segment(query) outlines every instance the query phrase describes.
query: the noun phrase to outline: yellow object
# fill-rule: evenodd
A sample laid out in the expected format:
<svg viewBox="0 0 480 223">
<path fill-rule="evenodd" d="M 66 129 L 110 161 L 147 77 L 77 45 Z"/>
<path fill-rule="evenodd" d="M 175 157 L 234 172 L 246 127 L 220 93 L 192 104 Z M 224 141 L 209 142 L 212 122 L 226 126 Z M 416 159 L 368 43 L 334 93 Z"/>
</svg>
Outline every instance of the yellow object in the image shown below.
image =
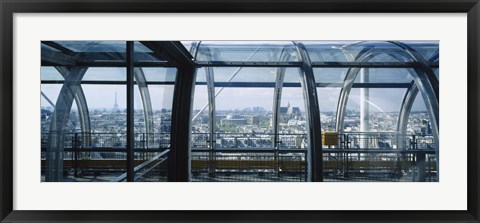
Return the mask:
<svg viewBox="0 0 480 223">
<path fill-rule="evenodd" d="M 322 132 L 322 141 L 323 145 L 332 146 L 337 146 L 338 144 L 338 133 L 336 132 Z"/>
</svg>

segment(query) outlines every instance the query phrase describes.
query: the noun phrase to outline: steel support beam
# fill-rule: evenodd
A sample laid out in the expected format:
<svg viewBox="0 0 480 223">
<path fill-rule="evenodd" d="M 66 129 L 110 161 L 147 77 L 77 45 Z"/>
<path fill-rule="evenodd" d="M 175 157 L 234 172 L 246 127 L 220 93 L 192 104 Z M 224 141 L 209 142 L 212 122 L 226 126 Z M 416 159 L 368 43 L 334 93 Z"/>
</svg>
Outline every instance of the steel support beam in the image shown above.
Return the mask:
<svg viewBox="0 0 480 223">
<path fill-rule="evenodd" d="M 42 48 L 41 51 L 41 59 L 42 67 L 44 64 L 48 64 L 52 66 L 71 66 L 75 65 L 75 58 L 71 56 L 65 54 L 61 52 L 57 52 L 46 48 Z"/>
<path fill-rule="evenodd" d="M 179 65 L 178 70 L 174 92 L 172 114 L 171 149 L 168 156 L 168 175 L 167 177 L 169 182 L 189 181 L 190 177 L 190 150 L 189 152 L 191 137 L 191 122 L 192 118 L 191 116 L 193 99 L 193 95 L 195 83 L 195 69 L 193 65 L 189 64 Z"/>
<path fill-rule="evenodd" d="M 134 109 L 134 63 L 133 65 L 134 57 L 133 53 L 134 51 L 134 41 L 127 41 L 126 44 L 126 69 L 126 77 L 127 81 L 126 90 L 126 121 L 127 119 L 126 128 L 126 139 L 127 161 L 126 165 L 127 169 L 127 182 L 134 182 L 134 167 L 135 169 L 134 162 Z"/>
<path fill-rule="evenodd" d="M 147 149 L 151 143 L 152 145 L 154 140 L 150 135 L 150 133 L 154 133 L 154 127 L 153 112 L 152 108 L 151 99 L 146 79 L 142 68 L 135 67 L 134 71 L 135 83 L 133 84 L 136 84 L 139 90 L 142 102 L 144 114 L 145 122 L 145 127 L 146 137 L 147 137 L 146 141 Z"/>
<path fill-rule="evenodd" d="M 198 67 L 301 67 L 303 63 L 299 62 L 267 62 L 239 61 L 200 61 L 196 63 L 197 68 Z"/>
<path fill-rule="evenodd" d="M 282 93 L 284 80 L 286 69 L 286 67 L 277 67 L 276 72 L 276 77 L 274 94 L 273 101 L 273 107 L 272 111 L 273 111 L 272 123 L 274 138 L 272 141 L 272 145 L 274 149 L 279 150 L 280 148 L 281 141 L 279 137 L 279 130 L 280 112 Z M 285 52 L 283 49 L 280 57 L 282 61 L 288 61 L 291 57 L 289 53 Z M 275 169 L 278 173 L 280 167 L 277 165 L 278 157 L 278 152 L 275 152 L 275 160 L 276 162 Z"/>
<path fill-rule="evenodd" d="M 397 149 L 401 150 L 405 150 L 406 148 L 406 141 L 405 137 L 407 133 L 407 131 L 408 119 L 416 97 L 418 93 L 418 89 L 416 84 L 412 81 L 410 86 L 405 94 L 401 107 L 398 119 L 398 122 L 397 131 L 399 135 L 397 144 L 399 148 Z"/>
<path fill-rule="evenodd" d="M 210 150 L 209 156 L 209 160 L 211 161 L 209 168 L 209 174 L 214 174 L 215 172 L 215 168 L 213 164 L 214 163 L 215 155 L 214 151 L 216 146 L 216 134 L 215 136 L 216 128 L 216 111 L 215 104 L 216 106 L 215 100 L 216 96 L 215 91 L 215 86 L 214 73 L 213 68 L 209 67 L 205 67 L 207 68 L 204 68 L 206 73 L 207 89 L 208 100 L 209 116 L 209 133 L 210 135 L 208 143 Z M 200 69 L 202 68 L 197 68 Z"/>
<path fill-rule="evenodd" d="M 82 146 L 86 147 L 90 146 L 90 140 L 89 133 L 91 133 L 91 124 L 89 111 L 87 101 L 81 85 L 82 81 L 78 86 L 73 89 L 75 101 L 79 112 L 79 116 L 81 128 Z M 65 67 L 56 66 L 55 68 L 63 77 L 66 81 L 69 77 L 70 73 L 69 68 Z"/>
<path fill-rule="evenodd" d="M 58 50 L 65 54 L 71 55 L 71 54 L 75 53 L 75 52 L 69 49 L 54 41 L 43 41 L 40 43 L 50 47 Z"/>
<path fill-rule="evenodd" d="M 308 155 L 308 168 L 310 175 L 310 180 L 314 182 L 319 182 L 323 181 L 323 163 L 322 142 L 320 112 L 317 95 L 313 71 L 310 59 L 305 47 L 302 43 L 295 43 L 300 56 L 303 62 L 302 71 L 303 69 L 301 81 L 304 92 L 304 98 L 306 98 L 306 106 L 308 109 L 307 115 L 308 125 L 308 133 L 310 148 Z"/>
<path fill-rule="evenodd" d="M 405 51 L 407 55 L 411 57 L 416 62 L 420 63 L 421 67 L 413 69 L 416 72 L 411 72 L 413 80 L 414 80 L 417 87 L 423 98 L 428 112 L 430 116 L 430 121 L 432 124 L 432 128 L 435 142 L 436 156 L 436 164 L 437 172 L 439 169 L 439 103 L 439 83 L 432 69 L 428 66 L 428 62 L 416 51 L 412 48 L 406 44 L 395 41 L 390 42 L 395 44 Z"/>
<path fill-rule="evenodd" d="M 80 86 L 80 82 L 88 68 L 84 67 L 74 67 L 69 69 L 68 76 L 58 96 L 51 122 L 48 138 L 45 179 L 48 182 L 56 182 L 63 181 L 63 163 L 64 141 L 64 136 L 69 118 L 71 109 L 77 90 Z"/>
<path fill-rule="evenodd" d="M 281 100 L 282 94 L 283 84 L 285 73 L 285 68 L 277 68 L 276 77 L 275 87 L 273 101 L 273 112 L 272 123 L 274 138 L 272 141 L 273 145 L 272 144 L 273 148 L 277 148 L 278 150 L 279 142 L 279 128 L 280 114 Z"/>
<path fill-rule="evenodd" d="M 413 68 L 418 67 L 421 65 L 419 63 L 413 62 L 362 62 L 352 61 L 350 62 L 316 62 L 312 64 L 313 67 L 317 67 L 338 68 L 350 68 L 354 67 L 359 68 Z"/>
<path fill-rule="evenodd" d="M 168 181 L 173 182 L 189 181 L 190 177 L 190 151 L 189 151 L 191 136 L 191 125 L 192 99 L 195 83 L 195 65 L 192 57 L 180 42 L 169 42 L 163 41 L 159 42 L 143 41 L 141 43 L 152 50 L 156 55 L 164 57 L 171 63 L 176 65 L 177 71 L 173 98 L 171 135 L 170 150 L 168 157 Z"/>
<path fill-rule="evenodd" d="M 370 131 L 370 124 L 369 93 L 369 89 L 367 88 L 361 88 L 360 91 L 360 131 L 362 132 L 366 132 Z M 369 81 L 369 68 L 362 67 L 360 71 L 360 82 L 364 83 L 368 83 Z M 369 141 L 368 139 L 364 139 L 361 143 L 361 147 L 364 148 L 369 148 Z"/>
</svg>

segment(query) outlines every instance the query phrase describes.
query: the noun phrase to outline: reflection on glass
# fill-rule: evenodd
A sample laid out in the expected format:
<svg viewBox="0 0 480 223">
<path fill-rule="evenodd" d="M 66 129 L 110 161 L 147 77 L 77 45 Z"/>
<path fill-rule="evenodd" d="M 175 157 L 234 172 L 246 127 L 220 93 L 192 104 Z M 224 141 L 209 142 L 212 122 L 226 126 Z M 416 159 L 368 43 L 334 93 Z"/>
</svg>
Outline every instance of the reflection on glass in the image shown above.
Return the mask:
<svg viewBox="0 0 480 223">
<path fill-rule="evenodd" d="M 196 59 L 199 61 L 234 61 L 245 62 L 249 61 L 266 62 L 291 62 L 299 60 L 296 49 L 292 42 L 270 41 L 260 42 L 262 41 L 219 41 L 215 42 L 211 41 L 205 41 L 200 44 Z M 287 58 L 286 55 L 290 55 Z"/>
<path fill-rule="evenodd" d="M 368 91 L 368 95 L 362 95 L 361 89 L 356 88 L 351 90 L 347 106 L 347 111 L 344 120 L 344 132 L 388 132 L 397 131 L 398 125 L 398 117 L 403 98 L 406 91 L 405 89 L 364 89 Z M 366 126 L 364 129 L 361 128 L 362 124 Z M 364 107 L 361 110 L 362 102 Z"/>
</svg>

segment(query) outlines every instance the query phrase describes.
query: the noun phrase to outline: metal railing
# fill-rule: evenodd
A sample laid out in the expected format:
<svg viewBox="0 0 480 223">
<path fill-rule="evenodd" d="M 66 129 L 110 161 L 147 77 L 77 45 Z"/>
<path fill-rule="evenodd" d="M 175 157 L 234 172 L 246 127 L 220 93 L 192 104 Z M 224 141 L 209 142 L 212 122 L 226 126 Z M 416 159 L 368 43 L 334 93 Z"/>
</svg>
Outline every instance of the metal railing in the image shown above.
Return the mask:
<svg viewBox="0 0 480 223">
<path fill-rule="evenodd" d="M 167 155 L 170 150 L 166 150 L 162 152 L 157 154 L 144 162 L 134 167 L 134 181 L 138 181 L 142 179 L 149 181 L 149 177 L 147 177 L 147 174 L 151 174 L 151 171 L 155 169 L 161 164 L 165 161 L 167 160 Z M 114 181 L 117 182 L 125 181 L 127 177 L 127 173 L 123 173 L 123 174 L 117 177 Z"/>
<path fill-rule="evenodd" d="M 49 137 L 55 138 L 56 137 L 60 137 L 63 133 L 64 145 L 65 148 L 73 147 L 76 142 L 77 147 L 86 148 L 126 148 L 126 133 L 91 133 L 87 132 L 65 133 L 52 132 L 48 133 L 42 133 L 41 138 L 41 147 L 47 147 L 48 143 Z M 142 148 L 146 149 L 155 148 L 168 148 L 170 144 L 170 133 L 134 133 L 134 144 L 135 148 Z"/>
<path fill-rule="evenodd" d="M 307 181 L 306 150 L 283 150 L 261 149 L 219 149 L 214 151 L 212 157 L 212 152 L 207 149 L 195 149 L 191 151 L 191 157 L 192 181 Z"/>
<path fill-rule="evenodd" d="M 277 134 L 218 133 L 211 136 L 206 133 L 191 133 L 191 181 L 308 181 L 308 138 L 306 134 Z M 392 132 L 372 132 L 366 133 L 356 132 L 339 134 L 333 133 L 323 134 L 323 157 L 324 181 L 438 181 L 438 170 L 436 169 L 435 142 L 432 136 L 426 135 L 405 135 Z M 125 171 L 126 152 L 125 135 L 121 134 L 93 133 L 84 134 L 80 133 L 65 133 L 64 142 L 64 165 L 72 176 L 100 175 L 117 176 Z M 149 160 L 161 160 L 156 156 L 163 154 L 161 159 L 166 158 L 166 150 L 169 146 L 167 139 L 168 133 L 151 134 L 137 133 L 135 139 L 135 166 L 146 163 L 150 165 Z M 166 181 L 166 162 L 162 162 L 152 168 L 141 168 L 137 180 L 144 181 Z M 48 134 L 42 134 L 42 165 L 44 165 Z M 214 140 L 214 147 L 210 149 L 210 140 Z"/>
<path fill-rule="evenodd" d="M 284 149 L 301 149 L 302 145 L 306 145 L 307 138 L 307 134 L 282 134 L 260 133 L 256 134 L 248 133 L 217 133 L 212 136 L 207 133 L 192 133 L 191 140 L 191 145 L 192 149 L 199 148 L 208 148 L 210 140 L 213 140 L 215 144 L 215 149 L 224 149 L 231 148 L 236 149 L 240 148 L 259 149 L 273 148 Z M 275 141 L 275 137 L 277 137 L 276 144 Z"/>
</svg>

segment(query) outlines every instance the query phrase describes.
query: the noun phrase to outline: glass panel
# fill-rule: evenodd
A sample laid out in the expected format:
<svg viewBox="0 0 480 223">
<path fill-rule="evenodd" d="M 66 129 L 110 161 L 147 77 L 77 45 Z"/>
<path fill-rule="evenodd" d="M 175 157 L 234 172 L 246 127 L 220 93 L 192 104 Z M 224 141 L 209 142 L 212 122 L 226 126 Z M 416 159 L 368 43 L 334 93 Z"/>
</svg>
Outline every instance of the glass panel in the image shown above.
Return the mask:
<svg viewBox="0 0 480 223">
<path fill-rule="evenodd" d="M 135 53 L 151 53 L 154 52 L 147 47 L 138 41 L 134 41 L 134 47 Z M 123 43 L 126 44 L 126 42 Z"/>
<path fill-rule="evenodd" d="M 361 68 L 360 70 L 355 80 L 355 83 L 409 83 L 413 80 L 410 74 L 410 69 L 400 68 L 362 68 L 368 72 L 368 78 L 363 81 L 361 79 Z"/>
<path fill-rule="evenodd" d="M 337 106 L 340 92 L 341 88 L 322 87 L 318 87 L 317 90 L 318 99 L 320 110 L 322 131 L 327 132 L 336 132 L 336 118 Z"/>
<path fill-rule="evenodd" d="M 163 182 L 167 181 L 167 164 L 168 160 L 164 160 L 166 156 L 159 157 L 165 150 L 170 148 L 171 128 L 172 122 L 171 118 L 172 114 L 174 83 L 167 85 L 154 85 L 150 84 L 146 86 L 142 83 L 135 85 L 134 100 L 135 115 L 134 116 L 134 143 L 136 151 L 134 158 L 137 166 L 143 165 L 151 162 L 155 162 L 163 160 L 166 161 L 161 163 L 157 166 L 151 168 L 145 168 L 135 173 L 135 181 L 146 182 Z M 160 77 L 155 77 L 155 70 L 150 75 L 154 78 L 162 78 Z M 160 76 L 167 77 L 160 72 Z M 163 69 L 161 68 L 153 68 L 150 70 L 157 69 Z M 176 74 L 172 74 L 174 80 Z"/>
<path fill-rule="evenodd" d="M 205 68 L 198 68 L 197 73 L 197 83 L 195 91 L 194 111 L 192 116 L 205 117 L 202 123 L 198 117 L 192 124 L 192 181 L 306 181 L 306 152 L 300 149 L 308 148 L 307 129 L 304 95 L 300 83 L 300 70 L 296 68 L 285 68 L 285 82 L 279 103 L 280 107 L 278 136 L 274 134 L 273 108 L 276 76 L 277 68 L 246 68 L 239 69 L 235 68 L 211 68 L 216 86 L 229 81 L 230 85 L 226 87 L 215 87 L 214 91 L 217 95 L 215 99 L 215 128 L 213 136 L 209 134 L 208 125 L 209 119 L 207 109 L 202 113 L 198 110 L 208 104 L 208 99 Z M 273 152 L 275 148 L 281 150 L 277 153 Z M 245 81 L 249 85 L 243 85 Z M 197 100 L 202 102 L 197 104 Z"/>
<path fill-rule="evenodd" d="M 177 70 L 176 68 L 156 67 L 143 67 L 142 69 L 144 73 L 145 77 L 147 81 L 170 82 L 175 82 L 175 81 Z"/>
<path fill-rule="evenodd" d="M 209 125 L 210 118 L 209 113 L 209 105 L 207 85 L 206 84 L 198 85 L 198 81 L 205 82 L 205 73 L 203 68 L 199 68 L 197 71 L 197 84 L 194 90 L 193 104 L 192 121 L 192 137 L 191 148 L 202 148 L 206 149 L 208 146 L 207 141 L 209 137 L 210 128 Z"/>
<path fill-rule="evenodd" d="M 240 61 L 244 62 L 248 61 L 267 62 L 279 62 L 286 61 L 284 62 L 299 61 L 296 49 L 292 42 L 274 41 L 265 42 L 259 41 L 207 41 L 205 42 L 201 42 L 196 60 L 199 61 Z"/>
<path fill-rule="evenodd" d="M 407 44 L 420 54 L 421 54 L 424 59 L 424 60 L 432 62 L 439 58 L 434 56 L 438 53 L 439 49 L 439 41 L 412 41 L 414 42 L 409 41 L 405 41 L 406 45 Z"/>
<path fill-rule="evenodd" d="M 428 113 L 423 99 L 420 93 L 418 93 L 416 97 L 411 111 L 408 119 L 407 134 L 418 135 L 433 135 L 431 125 L 430 118 Z"/>
<path fill-rule="evenodd" d="M 50 129 L 50 125 L 55 106 L 57 102 L 58 95 L 63 85 L 59 84 L 42 84 L 41 87 L 41 91 L 44 95 L 41 96 L 41 125 L 42 141 L 45 139 L 43 134 L 48 133 Z"/>
<path fill-rule="evenodd" d="M 344 121 L 344 132 L 386 132 L 397 131 L 398 123 L 398 116 L 406 89 L 360 89 L 356 88 L 351 90 L 348 101 L 346 113 Z M 362 130 L 362 113 L 361 109 L 362 103 L 366 106 L 365 115 L 366 124 Z M 368 92 L 368 96 L 362 96 L 363 92 Z"/>
<path fill-rule="evenodd" d="M 353 50 L 347 51 L 345 48 L 357 42 L 349 41 L 339 41 L 335 42 L 329 41 L 320 41 L 316 42 L 308 41 L 307 42 L 303 42 L 307 51 L 312 62 L 346 62 L 351 61 L 356 55 L 358 53 Z"/>
<path fill-rule="evenodd" d="M 266 68 L 238 67 L 221 67 L 217 68 L 212 68 L 215 75 L 215 82 L 269 82 L 274 83 L 277 70 L 277 68 Z"/>
<path fill-rule="evenodd" d="M 58 70 L 53 67 L 41 67 L 41 80 L 47 80 L 51 81 L 54 80 L 63 81 L 64 79 L 62 75 L 58 72 Z"/>
<path fill-rule="evenodd" d="M 66 48 L 70 49 L 71 51 L 78 52 L 126 52 L 126 42 L 124 41 L 57 41 L 55 42 L 59 44 Z"/>
<path fill-rule="evenodd" d="M 155 55 L 152 50 L 151 50 L 147 47 L 138 41 L 135 41 L 134 44 L 134 50 L 135 52 L 134 57 L 135 61 L 139 62 L 150 61 L 167 61 L 163 58 L 161 58 Z"/>
<path fill-rule="evenodd" d="M 283 87 L 282 90 L 280 102 L 280 111 L 278 121 L 278 147 L 281 149 L 309 149 L 308 136 L 308 128 L 305 98 L 304 91 L 301 85 L 299 84 L 295 87 Z M 300 74 L 301 70 L 299 69 L 287 69 L 284 80 L 289 80 L 290 83 L 299 83 L 301 78 Z"/>
<path fill-rule="evenodd" d="M 83 78 L 84 81 L 126 81 L 126 68 L 116 67 L 92 67 L 88 69 Z"/>
<path fill-rule="evenodd" d="M 313 68 L 314 75 L 316 83 L 343 83 L 345 79 L 345 77 L 349 69 L 347 68 Z"/>
<path fill-rule="evenodd" d="M 270 120 L 271 120 L 273 101 L 274 88 L 225 88 L 216 98 L 216 115 L 219 119 L 220 123 L 218 127 L 218 131 L 225 134 L 244 133 L 250 133 L 255 132 L 261 134 L 271 134 Z M 256 119 L 252 122 L 255 124 L 248 124 L 249 118 Z M 255 111 L 256 115 L 246 114 L 250 111 Z M 229 145 L 218 143 L 222 147 L 227 147 Z M 216 88 L 217 93 L 221 88 Z M 234 101 L 237 103 L 230 103 Z"/>
<path fill-rule="evenodd" d="M 305 46 L 312 62 L 363 62 L 414 62 L 411 58 L 407 57 L 403 49 L 392 43 L 387 42 L 367 41 L 360 42 L 344 41 L 333 42 L 329 41 L 322 41 L 318 42 L 305 42 Z M 374 55 L 381 55 L 373 59 L 365 58 L 361 59 L 360 56 L 365 56 L 362 52 L 369 50 Z"/>
<path fill-rule="evenodd" d="M 87 84 L 82 84 L 82 86 L 87 102 L 91 117 L 91 125 L 93 133 L 124 134 L 126 133 L 126 87 L 123 85 L 109 85 Z"/>
</svg>

